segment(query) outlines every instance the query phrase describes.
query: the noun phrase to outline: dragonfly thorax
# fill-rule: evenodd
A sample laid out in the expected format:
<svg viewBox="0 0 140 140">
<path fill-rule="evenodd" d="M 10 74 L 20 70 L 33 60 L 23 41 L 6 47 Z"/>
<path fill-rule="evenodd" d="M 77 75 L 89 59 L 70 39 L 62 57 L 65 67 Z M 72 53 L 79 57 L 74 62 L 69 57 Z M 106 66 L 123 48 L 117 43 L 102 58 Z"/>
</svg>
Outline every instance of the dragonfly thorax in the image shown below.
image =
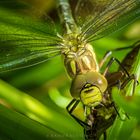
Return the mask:
<svg viewBox="0 0 140 140">
<path fill-rule="evenodd" d="M 81 50 L 83 47 L 84 49 L 85 43 L 82 39 L 77 36 L 79 35 L 75 33 L 71 33 L 69 34 L 65 34 L 67 35 L 63 36 L 63 40 L 62 47 L 63 45 L 62 53 L 67 54 L 73 52 L 77 52 Z"/>
<path fill-rule="evenodd" d="M 64 57 L 64 62 L 67 72 L 72 79 L 78 74 L 82 74 L 86 73 L 90 71 L 99 71 L 98 63 L 97 63 L 95 54 L 91 45 L 89 44 L 83 43 L 82 45 L 82 43 L 78 46 L 70 46 L 70 45 L 66 47 L 67 50 L 63 52 L 62 53 Z"/>
</svg>

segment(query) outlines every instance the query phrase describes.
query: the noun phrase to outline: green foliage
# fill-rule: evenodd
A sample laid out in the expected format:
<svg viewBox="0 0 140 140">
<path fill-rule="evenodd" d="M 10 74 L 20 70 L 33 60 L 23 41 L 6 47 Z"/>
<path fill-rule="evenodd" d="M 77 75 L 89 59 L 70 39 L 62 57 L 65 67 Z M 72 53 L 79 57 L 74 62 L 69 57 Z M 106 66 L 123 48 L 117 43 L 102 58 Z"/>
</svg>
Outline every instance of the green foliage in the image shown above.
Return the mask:
<svg viewBox="0 0 140 140">
<path fill-rule="evenodd" d="M 84 139 L 83 132 L 83 128 L 69 116 L 65 109 L 66 106 L 61 106 L 71 99 L 69 91 L 70 83 L 64 70 L 63 63 L 59 57 L 42 64 L 29 68 L 11 72 L 1 74 L 0 86 L 0 103 L 8 107 L 0 106 L 0 139 L 5 140 L 13 139 L 18 140 L 26 139 L 28 140 L 43 139 L 43 140 L 47 139 L 76 140 L 80 140 Z M 118 89 L 114 89 L 113 94 L 114 100 L 120 108 L 121 108 L 119 112 L 121 117 L 117 117 L 117 118 L 113 125 L 108 131 L 108 140 L 116 140 L 131 139 L 131 135 L 138 124 L 140 120 L 140 110 L 139 106 L 140 102 L 140 98 L 138 93 L 140 88 L 138 87 L 136 91 L 137 96 L 132 97 L 130 98 L 122 97 Z M 35 22 L 28 18 L 23 18 L 6 10 L 0 9 L 0 31 L 7 33 L 16 31 L 17 33 L 32 35 L 32 39 L 36 35 L 42 34 L 40 35 L 45 36 L 47 32 L 55 36 L 57 32 L 53 32 L 52 27 L 50 29 L 50 22 L 46 23 Z M 93 43 L 97 56 L 100 61 L 104 54 L 108 50 L 129 45 L 137 39 L 132 40 L 128 40 L 125 36 L 125 30 L 129 30 L 129 27 L 118 33 Z M 131 72 L 135 74 L 139 77 L 140 67 L 140 51 L 137 60 L 133 63 L 134 66 Z M 120 60 L 121 60 L 128 51 L 124 51 L 124 53 L 115 52 L 112 54 Z M 127 95 L 132 91 L 132 86 L 126 87 Z M 113 67 L 113 71 L 117 71 L 117 66 Z M 16 51 L 16 47 L 10 50 L 12 51 Z M 129 117 L 129 120 L 126 116 L 125 113 L 127 113 Z M 4 80 L 11 84 L 10 85 L 3 81 Z M 49 43 L 51 39 L 49 37 L 48 41 Z M 36 39 L 32 40 L 36 43 Z M 126 38 L 124 39 L 118 39 L 120 38 Z M 120 120 L 124 118 L 124 121 Z M 10 36 L 8 39 L 11 40 Z M 20 90 L 21 88 L 24 92 Z M 57 105 L 61 103 L 61 105 Z M 12 87 L 15 86 L 16 88 Z"/>
<path fill-rule="evenodd" d="M 137 124 L 140 120 L 140 110 L 139 106 L 140 102 L 140 96 L 135 91 L 135 95 L 133 96 L 132 97 L 133 87 L 134 81 L 132 80 L 123 90 L 119 91 L 118 90 L 117 88 L 114 88 L 112 94 L 113 92 L 113 99 L 117 104 L 120 108 L 119 115 L 120 113 L 121 117 L 122 118 L 118 117 L 117 118 L 112 128 L 111 127 L 110 140 L 114 138 L 114 139 L 118 140 L 117 139 L 121 140 L 126 139 L 130 139 L 130 135 L 131 136 L 133 131 L 137 125 Z M 140 50 L 137 55 L 136 57 L 135 55 L 135 61 L 132 65 L 131 63 L 131 68 L 129 69 L 130 73 L 135 75 L 137 78 L 138 80 L 140 77 Z M 140 88 L 138 85 L 136 88 L 136 90 Z M 123 122 L 121 119 L 121 118 L 125 120 Z M 122 95 L 126 95 L 127 96 L 122 96 Z M 115 135 L 115 139 L 114 137 Z"/>
<path fill-rule="evenodd" d="M 0 125 L 0 130 L 1 132 L 0 139 L 5 140 L 11 139 L 18 140 L 26 140 L 24 139 L 31 140 L 39 140 L 37 139 L 47 140 L 48 138 L 51 139 L 62 139 L 59 137 L 50 137 L 53 136 L 58 136 L 61 134 L 57 132 L 56 132 L 48 127 L 41 124 L 35 121 L 34 121 L 20 113 L 15 112 L 17 111 L 11 110 L 1 105 L 0 106 Z"/>
<path fill-rule="evenodd" d="M 0 98 L 7 102 L 8 103 L 15 109 L 23 114 L 24 114 L 30 118 L 37 121 L 55 131 L 61 134 L 62 136 L 66 134 L 66 138 L 68 134 L 72 135 L 76 135 L 76 133 L 79 133 L 80 126 L 79 126 L 68 118 L 62 114 L 59 113 L 54 110 L 51 110 L 49 107 L 45 106 L 37 100 L 34 98 L 14 88 L 7 84 L 2 81 L 0 81 Z M 10 99 L 9 97 L 10 94 Z M 56 127 L 59 126 L 61 127 Z M 78 131 L 77 129 L 78 127 Z M 27 124 L 28 126 L 28 123 Z"/>
</svg>

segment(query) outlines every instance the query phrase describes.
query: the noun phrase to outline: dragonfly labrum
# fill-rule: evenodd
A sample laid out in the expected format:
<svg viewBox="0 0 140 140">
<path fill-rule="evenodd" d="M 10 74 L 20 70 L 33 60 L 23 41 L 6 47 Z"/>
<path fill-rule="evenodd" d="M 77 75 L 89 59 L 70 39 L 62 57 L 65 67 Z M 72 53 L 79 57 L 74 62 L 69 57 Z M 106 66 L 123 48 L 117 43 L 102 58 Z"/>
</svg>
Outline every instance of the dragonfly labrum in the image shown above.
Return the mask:
<svg viewBox="0 0 140 140">
<path fill-rule="evenodd" d="M 108 86 L 107 80 L 105 76 L 108 69 L 106 69 L 104 73 L 99 72 L 103 64 L 103 60 L 99 65 L 96 59 L 96 55 L 92 46 L 90 43 L 114 32 L 118 30 L 134 20 L 140 15 L 140 0 L 102 0 L 98 1 L 92 0 L 81 0 L 77 1 L 77 5 L 74 9 L 74 12 L 72 13 L 68 0 L 58 0 L 58 6 L 60 13 L 60 18 L 65 28 L 65 32 L 61 33 L 57 32 L 56 28 L 52 25 L 49 19 L 44 23 L 37 21 L 32 21 L 32 19 L 25 17 L 9 12 L 1 7 L 0 10 L 0 72 L 3 72 L 16 69 L 23 68 L 47 61 L 47 60 L 59 55 L 63 56 L 65 66 L 68 74 L 72 80 L 71 89 L 71 96 L 77 100 L 81 100 L 84 106 L 93 107 L 100 105 L 103 99 L 103 94 L 106 90 Z M 88 8 L 89 5 L 92 8 Z M 87 15 L 85 16 L 85 12 Z"/>
</svg>

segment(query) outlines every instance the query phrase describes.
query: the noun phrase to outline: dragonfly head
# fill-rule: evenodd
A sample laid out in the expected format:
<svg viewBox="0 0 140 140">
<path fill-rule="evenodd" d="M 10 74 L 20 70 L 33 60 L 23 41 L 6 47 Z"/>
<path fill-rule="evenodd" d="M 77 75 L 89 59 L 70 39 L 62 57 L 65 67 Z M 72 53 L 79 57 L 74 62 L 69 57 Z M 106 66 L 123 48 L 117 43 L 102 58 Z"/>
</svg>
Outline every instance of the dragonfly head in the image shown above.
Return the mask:
<svg viewBox="0 0 140 140">
<path fill-rule="evenodd" d="M 70 88 L 71 94 L 74 98 L 80 98 L 80 99 L 85 106 L 94 107 L 101 103 L 102 102 L 103 94 L 107 88 L 108 84 L 106 78 L 104 76 L 97 72 L 87 72 L 89 73 L 77 75 L 72 82 L 71 89 Z"/>
<path fill-rule="evenodd" d="M 95 85 L 89 84 L 87 83 L 83 88 L 81 91 L 80 98 L 82 102 L 85 106 L 94 107 L 98 105 L 102 100 L 102 93 L 100 89 Z"/>
</svg>

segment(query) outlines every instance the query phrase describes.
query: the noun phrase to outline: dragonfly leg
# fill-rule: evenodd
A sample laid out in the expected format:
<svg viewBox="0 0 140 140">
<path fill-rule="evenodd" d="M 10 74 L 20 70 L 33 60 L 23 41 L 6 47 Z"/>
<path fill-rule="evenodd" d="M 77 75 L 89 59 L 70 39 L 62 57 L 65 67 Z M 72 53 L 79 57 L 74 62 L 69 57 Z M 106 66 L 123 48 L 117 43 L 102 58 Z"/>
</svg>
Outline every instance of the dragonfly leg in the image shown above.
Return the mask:
<svg viewBox="0 0 140 140">
<path fill-rule="evenodd" d="M 125 72 L 128 77 L 130 77 L 128 72 L 127 71 L 122 65 L 119 60 L 113 57 L 112 57 L 108 63 L 106 68 L 103 74 L 105 76 L 106 76 L 109 70 L 109 69 L 114 62 L 117 62 L 121 69 Z"/>
<path fill-rule="evenodd" d="M 109 57 L 112 53 L 112 51 L 107 51 L 104 56 L 99 65 L 100 69 L 102 67 Z"/>
<path fill-rule="evenodd" d="M 90 127 L 87 123 L 81 120 L 72 114 L 70 114 L 76 121 L 77 122 L 83 127 L 84 127 L 85 130 L 87 128 L 85 127 Z"/>
<path fill-rule="evenodd" d="M 114 101 L 112 101 L 111 105 L 114 107 L 115 111 L 119 117 L 120 119 L 120 120 L 124 121 L 126 120 L 122 119 L 120 114 L 118 110 Z M 120 79 L 119 81 L 118 79 L 116 84 L 115 84 L 120 92 L 121 88 L 122 89 L 121 85 L 122 87 L 121 82 Z M 127 115 L 126 114 L 126 116 L 127 116 Z"/>
<path fill-rule="evenodd" d="M 121 121 L 125 121 L 125 119 L 122 119 L 116 106 L 114 102 L 114 100 L 111 104 L 114 108 L 117 114 Z M 127 117 L 126 113 L 125 114 Z"/>
<path fill-rule="evenodd" d="M 67 105 L 67 107 L 66 108 L 69 114 L 71 114 L 79 103 L 81 101 L 74 99 Z"/>
<path fill-rule="evenodd" d="M 134 46 L 131 45 L 131 46 L 119 48 L 113 49 L 106 52 L 101 61 L 99 65 L 100 69 L 102 67 L 107 60 L 112 54 L 112 52 L 116 51 L 120 51 L 128 49 L 130 49 Z M 140 43 L 140 41 L 139 41 L 135 43 Z"/>
<path fill-rule="evenodd" d="M 68 105 L 66 108 L 68 112 L 82 127 L 90 126 L 88 124 L 78 118 L 72 114 L 74 110 L 77 106 L 79 104 L 80 100 L 73 99 Z"/>
<path fill-rule="evenodd" d="M 113 106 L 118 116 L 119 116 L 120 120 L 125 121 L 125 119 L 122 119 L 116 106 L 114 101 L 112 101 L 111 105 Z M 122 87 L 123 85 L 123 83 L 122 85 L 120 80 L 119 79 L 115 85 L 119 88 L 117 89 L 120 90 L 124 88 L 126 86 Z M 129 120 L 129 117 L 127 113 L 125 113 L 126 116 Z M 127 82 L 128 84 L 128 79 Z M 132 79 L 133 79 L 133 78 L 132 77 Z M 129 80 L 130 82 L 130 79 Z M 126 83 L 126 82 L 125 81 L 125 83 Z"/>
</svg>

